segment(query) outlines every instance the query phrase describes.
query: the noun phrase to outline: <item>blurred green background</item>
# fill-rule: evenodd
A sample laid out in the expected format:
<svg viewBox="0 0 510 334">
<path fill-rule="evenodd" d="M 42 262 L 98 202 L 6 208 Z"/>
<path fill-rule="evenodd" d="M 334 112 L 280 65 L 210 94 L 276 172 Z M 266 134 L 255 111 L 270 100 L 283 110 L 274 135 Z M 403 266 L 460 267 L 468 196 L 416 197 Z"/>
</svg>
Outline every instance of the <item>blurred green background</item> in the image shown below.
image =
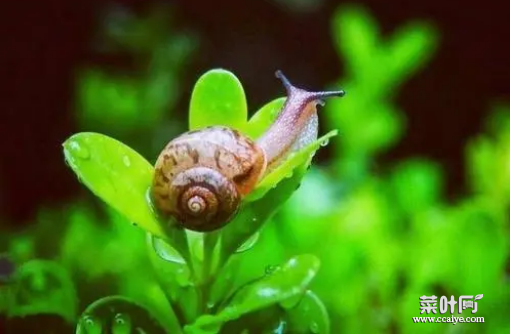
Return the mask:
<svg viewBox="0 0 510 334">
<path fill-rule="evenodd" d="M 308 252 L 316 254 L 323 264 L 311 287 L 327 306 L 333 333 L 510 333 L 509 205 L 510 201 L 510 94 L 507 83 L 509 54 L 496 47 L 508 29 L 502 9 L 491 3 L 467 9 L 438 1 L 426 4 L 295 0 L 275 0 L 246 4 L 230 1 L 208 8 L 206 4 L 163 2 L 91 2 L 87 5 L 51 4 L 5 10 L 13 22 L 3 52 L 12 56 L 2 66 L 12 75 L 4 104 L 6 117 L 1 126 L 3 155 L 0 178 L 0 250 L 22 269 L 27 282 L 17 294 L 15 307 L 0 299 L 0 311 L 20 328 L 38 328 L 40 333 L 73 333 L 80 313 L 95 300 L 108 295 L 124 295 L 144 305 L 162 319 L 167 301 L 152 272 L 145 243 L 145 233 L 132 226 L 82 187 L 65 165 L 60 144 L 75 131 L 97 131 L 124 141 L 154 162 L 164 144 L 186 130 L 189 93 L 198 76 L 210 68 L 223 67 L 235 72 L 246 89 L 250 112 L 283 93 L 273 71 L 281 68 L 296 85 L 317 89 L 342 88 L 348 92 L 346 98 L 328 101 L 319 113 L 322 133 L 335 128 L 340 132 L 317 156 L 301 187 L 263 229 L 253 247 L 242 256 L 240 283 L 293 255 Z M 454 296 L 483 294 L 476 316 L 486 317 L 484 324 L 415 324 L 411 317 L 420 315 L 420 295 Z"/>
</svg>

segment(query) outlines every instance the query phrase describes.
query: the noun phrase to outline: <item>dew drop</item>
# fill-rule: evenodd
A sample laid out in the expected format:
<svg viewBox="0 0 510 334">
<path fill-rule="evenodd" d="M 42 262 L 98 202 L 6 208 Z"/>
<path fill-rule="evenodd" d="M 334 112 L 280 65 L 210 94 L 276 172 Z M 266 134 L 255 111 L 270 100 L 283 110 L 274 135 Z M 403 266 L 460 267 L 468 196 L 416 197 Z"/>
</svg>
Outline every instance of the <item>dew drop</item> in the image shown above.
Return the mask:
<svg viewBox="0 0 510 334">
<path fill-rule="evenodd" d="M 283 321 L 283 320 L 279 322 L 278 327 L 274 329 L 273 333 L 276 334 L 283 334 L 285 333 L 286 325 L 287 325 L 286 321 Z"/>
<path fill-rule="evenodd" d="M 101 323 L 97 321 L 90 315 L 84 315 L 85 316 L 82 316 L 80 322 L 79 320 L 78 327 L 80 328 L 77 333 L 86 332 L 84 333 L 96 334 L 100 334 L 101 332 Z"/>
<path fill-rule="evenodd" d="M 156 214 L 156 210 L 153 202 L 151 192 L 151 188 L 149 187 L 146 192 L 145 195 L 145 197 L 146 201 L 150 208 L 152 213 L 155 214 Z"/>
<path fill-rule="evenodd" d="M 114 321 L 112 327 L 112 333 L 115 334 L 127 334 L 131 333 L 131 322 L 130 317 L 126 315 L 121 313 L 117 313 L 115 316 Z"/>
<path fill-rule="evenodd" d="M 329 139 L 325 139 L 327 140 L 323 140 L 320 144 L 323 148 L 324 147 L 328 145 L 329 143 Z"/>
<path fill-rule="evenodd" d="M 314 322 L 310 324 L 310 328 L 309 328 L 311 332 L 315 334 L 320 332 L 319 329 L 318 323 Z"/>
<path fill-rule="evenodd" d="M 76 141 L 72 141 L 71 143 L 70 141 L 69 147 L 73 154 L 73 156 L 83 160 L 88 160 L 90 157 L 90 152 L 88 148 L 84 145 Z"/>
<path fill-rule="evenodd" d="M 269 265 L 267 266 L 266 266 L 265 270 L 265 274 L 267 275 L 271 275 L 279 269 L 279 266 Z"/>
<path fill-rule="evenodd" d="M 121 325 L 125 324 L 125 320 L 123 319 L 121 314 L 117 314 L 115 318 L 115 323 Z"/>
<path fill-rule="evenodd" d="M 123 162 L 126 167 L 130 167 L 131 166 L 131 162 L 128 156 L 124 156 L 123 158 Z"/>
<path fill-rule="evenodd" d="M 189 287 L 192 285 L 190 281 L 190 273 L 188 268 L 184 266 L 183 267 L 176 271 L 175 279 L 177 283 L 180 287 Z"/>
<path fill-rule="evenodd" d="M 259 232 L 257 232 L 254 234 L 245 241 L 236 251 L 236 253 L 241 253 L 246 251 L 252 248 L 257 242 L 259 238 Z M 254 223 L 256 219 L 257 218 L 253 218 Z"/>
<path fill-rule="evenodd" d="M 153 248 L 157 255 L 164 260 L 174 263 L 185 264 L 185 261 L 179 253 L 172 247 L 167 243 L 161 239 L 151 234 L 151 239 Z"/>
<path fill-rule="evenodd" d="M 88 317 L 84 319 L 84 324 L 88 327 L 94 326 L 95 323 L 93 319 L 89 317 Z"/>
</svg>

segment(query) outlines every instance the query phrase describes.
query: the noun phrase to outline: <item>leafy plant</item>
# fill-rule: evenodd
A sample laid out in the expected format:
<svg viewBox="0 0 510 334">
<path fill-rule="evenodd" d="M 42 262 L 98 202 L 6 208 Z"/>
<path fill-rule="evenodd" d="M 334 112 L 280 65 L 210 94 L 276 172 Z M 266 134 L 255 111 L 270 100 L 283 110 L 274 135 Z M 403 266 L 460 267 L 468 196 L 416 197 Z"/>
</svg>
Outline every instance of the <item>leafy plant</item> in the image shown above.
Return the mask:
<svg viewBox="0 0 510 334">
<path fill-rule="evenodd" d="M 327 120 L 321 124 L 341 131 L 331 141 L 332 155 L 325 165 L 306 165 L 318 145 L 310 146 L 301 158 L 290 159 L 281 171 L 265 178 L 247 199 L 235 220 L 217 233 L 203 234 L 172 229 L 154 217 L 144 193 L 151 181 L 152 165 L 143 157 L 152 157 L 169 138 L 183 131 L 184 125 L 169 113 L 174 95 L 165 104 L 158 98 L 151 102 L 159 106 L 147 115 L 133 103 L 111 99 L 111 91 L 126 92 L 121 76 L 97 70 L 103 80 L 92 92 L 81 91 L 77 100 L 83 121 L 79 121 L 80 131 L 98 130 L 117 139 L 97 133 L 83 132 L 65 142 L 67 154 L 82 181 L 107 204 L 102 206 L 93 198 L 42 209 L 34 228 L 20 233 L 0 233 L 11 258 L 20 266 L 39 256 L 60 263 L 34 266 L 39 276 L 48 277 L 48 268 L 57 273 L 67 272 L 75 283 L 58 293 L 49 284 L 46 301 L 43 292 L 30 294 L 31 280 L 23 279 L 26 300 L 33 296 L 31 311 L 25 309 L 23 318 L 0 300 L 0 311 L 6 308 L 17 322 L 34 321 L 29 329 L 13 326 L 19 332 L 34 332 L 34 325 L 52 330 L 63 327 L 45 312 L 52 312 L 82 333 L 129 332 L 137 329 L 153 333 L 398 333 L 508 333 L 509 264 L 508 207 L 509 107 L 503 103 L 496 105 L 484 131 L 466 145 L 467 193 L 454 200 L 446 200 L 442 165 L 418 155 L 374 171 L 379 156 L 402 139 L 405 128 L 405 116 L 393 103 L 401 85 L 425 66 L 438 46 L 438 34 L 430 24 L 413 21 L 384 37 L 372 16 L 362 6 L 341 6 L 332 17 L 332 36 L 340 58 L 346 61 L 346 75 L 334 84 L 347 88 L 352 97 L 341 102 L 330 100 L 319 116 Z M 191 96 L 188 129 L 194 129 L 214 123 L 237 127 L 252 138 L 257 138 L 272 123 L 286 98 L 280 97 L 263 106 L 248 119 L 249 109 L 241 84 L 233 74 L 223 70 L 211 70 L 198 80 Z M 156 11 L 142 21 L 117 10 L 108 34 L 115 37 L 115 48 L 130 51 L 141 63 L 152 57 L 170 34 L 164 33 L 162 15 Z M 477 315 L 486 317 L 486 324 L 429 325 L 412 323 L 411 316 L 420 316 L 419 295 L 483 294 Z M 156 97 L 164 98 L 157 81 L 179 67 L 171 65 L 142 71 L 142 77 L 129 83 L 139 97 L 153 84 Z M 83 90 L 89 77 L 84 76 L 77 87 Z M 160 57 L 163 63 L 182 56 L 177 49 L 175 58 Z M 164 124 L 164 138 L 159 135 L 158 124 Z M 116 112 L 129 104 L 132 112 Z M 116 120 L 114 129 L 104 119 Z M 74 295 L 79 293 L 75 302 L 65 297 Z M 222 118 L 218 118 L 214 110 L 222 110 Z"/>
<path fill-rule="evenodd" d="M 287 160 L 261 180 L 251 195 L 246 198 L 234 219 L 220 231 L 201 233 L 185 230 L 174 223 L 163 220 L 154 212 L 147 195 L 152 183 L 154 168 L 144 157 L 120 141 L 102 134 L 86 132 L 73 135 L 63 145 L 66 160 L 81 182 L 97 196 L 136 225 L 149 232 L 149 249 L 157 277 L 185 333 L 218 333 L 225 323 L 270 306 L 281 304 L 290 305 L 282 308 L 292 310 L 284 314 L 295 317 L 302 304 L 323 310 L 320 299 L 307 294 L 308 288 L 320 265 L 315 255 L 305 254 L 292 257 L 285 264 L 268 274 L 263 272 L 255 281 L 239 287 L 233 287 L 230 281 L 235 279 L 236 270 L 231 267 L 234 260 L 240 248 L 254 237 L 265 222 L 296 189 L 304 175 L 316 150 L 337 132 L 333 131 L 291 155 Z M 215 68 L 199 78 L 191 95 L 190 110 L 190 131 L 214 124 L 228 126 L 254 137 L 272 123 L 278 114 L 276 108 L 282 106 L 283 99 L 279 98 L 262 107 L 249 121 L 245 95 L 242 85 L 232 72 Z M 321 318 L 309 320 L 299 332 L 307 332 L 312 324 L 327 329 L 324 311 L 309 314 Z M 158 249 L 165 248 L 166 257 L 157 256 L 154 247 Z M 221 280 L 222 274 L 230 277 Z M 181 330 L 172 327 L 171 332 Z"/>
</svg>

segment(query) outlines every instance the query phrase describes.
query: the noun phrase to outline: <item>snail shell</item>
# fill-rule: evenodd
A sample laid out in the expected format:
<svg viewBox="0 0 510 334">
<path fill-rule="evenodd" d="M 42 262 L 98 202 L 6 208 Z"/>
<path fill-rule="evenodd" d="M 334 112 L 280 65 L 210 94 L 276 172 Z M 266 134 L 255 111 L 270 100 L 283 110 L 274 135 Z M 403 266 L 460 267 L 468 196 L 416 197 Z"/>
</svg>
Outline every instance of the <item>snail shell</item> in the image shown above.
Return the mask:
<svg viewBox="0 0 510 334">
<path fill-rule="evenodd" d="M 252 190 L 265 173 L 271 170 L 283 161 L 290 152 L 300 148 L 316 139 L 318 130 L 317 104 L 323 104 L 321 98 L 333 96 L 343 96 L 345 91 L 310 92 L 294 87 L 279 70 L 276 75 L 281 79 L 287 91 L 288 97 L 281 111 L 275 121 L 264 134 L 254 141 L 234 129 L 222 126 L 212 126 L 185 133 L 171 141 L 160 154 L 155 165 L 155 173 L 151 193 L 154 206 L 161 215 L 175 218 L 183 227 L 194 231 L 207 232 L 219 229 L 230 221 L 236 213 L 242 198 Z"/>
<path fill-rule="evenodd" d="M 183 134 L 169 143 L 161 153 L 155 165 L 155 176 L 153 186 L 153 200 L 155 205 L 163 215 L 172 215 L 189 229 L 199 231 L 210 231 L 218 228 L 229 221 L 236 212 L 242 197 L 251 191 L 266 168 L 266 162 L 264 152 L 251 140 L 237 131 L 226 127 L 213 126 Z"/>
</svg>

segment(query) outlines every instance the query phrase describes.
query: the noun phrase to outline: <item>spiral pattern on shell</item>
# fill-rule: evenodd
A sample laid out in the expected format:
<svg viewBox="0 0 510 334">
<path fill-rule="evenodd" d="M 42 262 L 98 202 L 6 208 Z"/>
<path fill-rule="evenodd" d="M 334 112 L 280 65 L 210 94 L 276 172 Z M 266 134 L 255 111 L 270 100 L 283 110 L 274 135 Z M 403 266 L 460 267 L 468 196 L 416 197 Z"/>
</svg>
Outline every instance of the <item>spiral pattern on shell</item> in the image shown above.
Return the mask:
<svg viewBox="0 0 510 334">
<path fill-rule="evenodd" d="M 236 212 L 240 199 L 240 197 L 234 185 L 230 182 L 220 173 L 212 169 L 205 167 L 194 167 L 179 173 L 169 182 L 166 204 L 171 213 L 177 220 L 185 223 L 186 228 L 198 231 L 210 231 L 220 227 L 229 220 L 232 215 Z"/>
<path fill-rule="evenodd" d="M 252 190 L 267 166 L 264 153 L 255 143 L 235 130 L 223 127 L 216 126 L 186 133 L 171 141 L 160 155 L 156 163 L 154 179 L 152 189 L 152 200 L 160 214 L 172 216 L 187 229 L 204 232 L 215 230 L 229 222 L 236 213 L 242 197 Z"/>
</svg>

